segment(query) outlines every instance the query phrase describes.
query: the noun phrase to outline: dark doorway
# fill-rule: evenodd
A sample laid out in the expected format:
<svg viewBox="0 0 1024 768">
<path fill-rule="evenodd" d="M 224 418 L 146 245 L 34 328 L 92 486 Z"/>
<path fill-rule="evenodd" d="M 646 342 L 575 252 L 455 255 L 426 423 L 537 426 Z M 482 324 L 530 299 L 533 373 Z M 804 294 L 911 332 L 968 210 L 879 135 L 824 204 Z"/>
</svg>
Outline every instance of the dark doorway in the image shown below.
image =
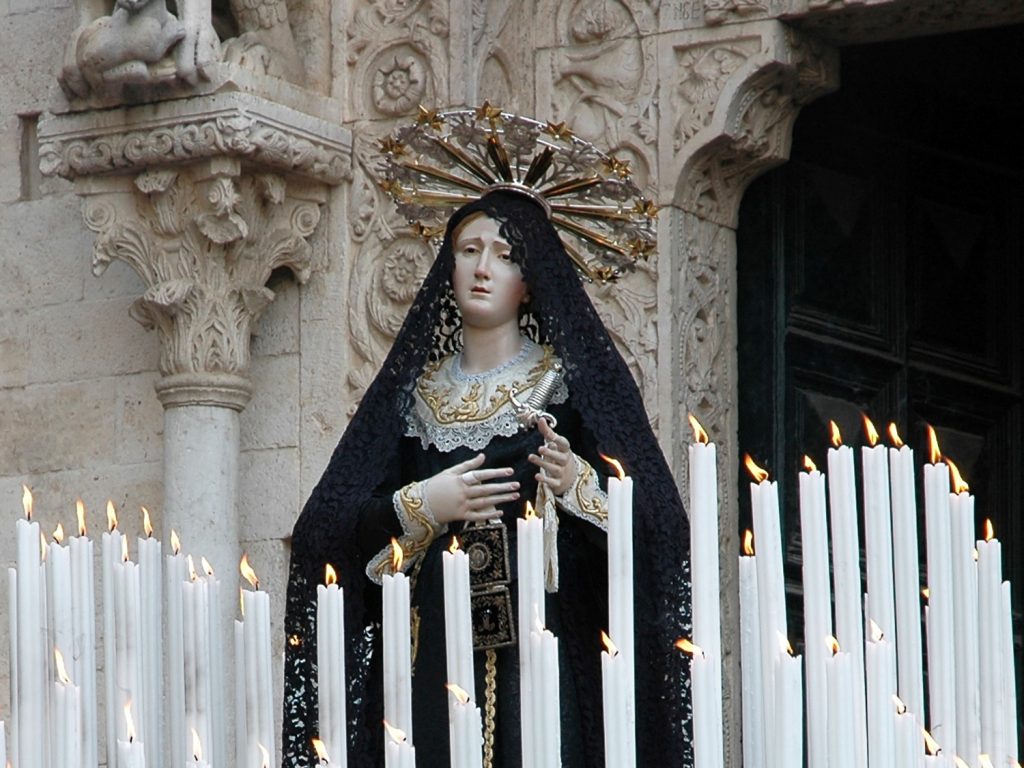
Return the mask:
<svg viewBox="0 0 1024 768">
<path fill-rule="evenodd" d="M 927 451 L 925 423 L 936 426 L 944 453 L 956 461 L 977 497 L 977 533 L 988 517 L 1003 543 L 1004 573 L 1014 588 L 1018 700 L 1021 704 L 1021 615 L 1024 604 L 1024 461 L 1022 454 L 1022 360 L 1024 356 L 1024 147 L 1019 128 L 1024 111 L 1024 27 L 1010 27 L 842 49 L 840 90 L 806 107 L 796 123 L 790 162 L 755 182 L 744 197 L 738 232 L 740 445 L 778 478 L 784 501 L 787 580 L 794 638 L 801 629 L 799 517 L 796 478 L 805 453 L 824 467 L 830 418 L 840 424 L 846 445 L 864 445 L 860 414 L 867 413 L 881 431 L 892 421 L 915 451 L 919 483 Z M 742 527 L 749 527 L 749 493 L 740 492 Z"/>
</svg>

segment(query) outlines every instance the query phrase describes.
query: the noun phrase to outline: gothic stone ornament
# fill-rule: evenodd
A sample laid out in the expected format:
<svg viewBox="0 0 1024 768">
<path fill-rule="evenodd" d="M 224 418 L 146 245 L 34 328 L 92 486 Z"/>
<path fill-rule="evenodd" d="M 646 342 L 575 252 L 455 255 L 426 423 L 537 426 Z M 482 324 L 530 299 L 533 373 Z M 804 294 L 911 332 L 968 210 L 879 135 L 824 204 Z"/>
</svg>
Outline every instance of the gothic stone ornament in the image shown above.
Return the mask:
<svg viewBox="0 0 1024 768">
<path fill-rule="evenodd" d="M 161 337 L 160 371 L 165 377 L 156 387 L 165 406 L 181 402 L 215 404 L 242 409 L 252 391 L 245 377 L 249 366 L 250 336 L 258 317 L 275 295 L 264 285 L 274 269 L 287 266 L 301 283 L 309 277 L 311 249 L 307 241 L 319 221 L 325 189 L 276 175 L 243 171 L 238 163 L 230 160 L 195 165 L 186 169 L 146 171 L 134 177 L 122 176 L 91 180 L 81 194 L 86 225 L 96 233 L 92 270 L 99 276 L 114 259 L 128 263 L 148 287 L 131 308 L 131 316 L 148 328 L 155 328 Z"/>
<path fill-rule="evenodd" d="M 494 189 L 513 189 L 531 197 L 546 209 L 577 269 L 589 280 L 607 281 L 616 279 L 655 251 L 654 222 L 658 207 L 644 198 L 630 178 L 629 162 L 602 152 L 577 136 L 563 123 L 545 123 L 506 112 L 485 102 L 480 108 L 437 111 L 422 107 L 414 124 L 401 127 L 379 144 L 385 160 L 380 170 L 382 188 L 395 199 L 398 211 L 432 237 L 442 230 L 443 224 L 458 207 Z"/>
</svg>

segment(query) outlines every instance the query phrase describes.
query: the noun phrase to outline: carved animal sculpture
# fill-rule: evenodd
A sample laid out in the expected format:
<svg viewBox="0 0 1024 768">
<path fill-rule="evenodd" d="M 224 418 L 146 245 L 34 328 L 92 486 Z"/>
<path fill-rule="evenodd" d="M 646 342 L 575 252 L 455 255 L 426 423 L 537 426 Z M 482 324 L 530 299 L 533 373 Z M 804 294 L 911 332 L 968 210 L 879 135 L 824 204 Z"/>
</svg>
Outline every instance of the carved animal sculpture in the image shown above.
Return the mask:
<svg viewBox="0 0 1024 768">
<path fill-rule="evenodd" d="M 236 63 L 259 73 L 282 78 L 301 85 L 305 80 L 303 66 L 296 47 L 288 18 L 288 12 L 285 0 L 231 0 L 230 6 L 240 31 L 239 36 L 227 42 L 224 60 Z"/>
</svg>

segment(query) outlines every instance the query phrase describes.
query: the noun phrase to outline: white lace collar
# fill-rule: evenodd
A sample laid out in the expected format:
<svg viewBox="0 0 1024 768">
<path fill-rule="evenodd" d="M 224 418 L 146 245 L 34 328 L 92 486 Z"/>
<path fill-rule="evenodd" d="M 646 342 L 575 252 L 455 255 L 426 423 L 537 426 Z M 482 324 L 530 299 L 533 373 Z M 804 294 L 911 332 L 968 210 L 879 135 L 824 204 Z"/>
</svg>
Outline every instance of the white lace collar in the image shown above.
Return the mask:
<svg viewBox="0 0 1024 768">
<path fill-rule="evenodd" d="M 475 450 L 483 449 L 495 436 L 511 436 L 520 429 L 509 398 L 513 392 L 521 399 L 526 399 L 545 371 L 558 362 L 552 348 L 524 339 L 522 350 L 507 362 L 493 369 L 479 373 L 467 374 L 461 369 L 461 353 L 451 355 L 427 367 L 417 382 L 413 408 L 407 419 L 406 435 L 419 437 L 424 447 L 432 445 L 444 453 L 463 446 Z M 563 380 L 550 401 L 555 404 L 565 402 L 568 397 L 568 390 Z"/>
</svg>

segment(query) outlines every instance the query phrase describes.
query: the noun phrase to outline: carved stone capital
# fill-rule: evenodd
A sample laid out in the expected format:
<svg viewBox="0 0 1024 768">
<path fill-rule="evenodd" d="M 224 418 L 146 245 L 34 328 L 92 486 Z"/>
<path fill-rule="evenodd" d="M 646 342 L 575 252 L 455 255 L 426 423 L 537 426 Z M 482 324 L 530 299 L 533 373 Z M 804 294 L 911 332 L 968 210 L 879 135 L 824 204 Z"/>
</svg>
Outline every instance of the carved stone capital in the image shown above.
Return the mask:
<svg viewBox="0 0 1024 768">
<path fill-rule="evenodd" d="M 663 77 L 661 128 L 661 174 L 662 196 L 681 208 L 698 214 L 701 218 L 734 227 L 742 194 L 752 179 L 788 158 L 792 126 L 801 106 L 838 86 L 838 59 L 836 51 L 773 20 L 728 26 L 714 30 L 687 31 L 664 36 L 660 53 L 662 72 L 673 74 Z"/>
<path fill-rule="evenodd" d="M 245 377 L 250 363 L 250 336 L 258 317 L 275 296 L 265 285 L 272 271 L 283 266 L 291 270 L 302 283 L 310 276 L 312 249 L 307 241 L 317 225 L 327 190 L 324 186 L 244 167 L 239 160 L 223 158 L 176 168 L 146 170 L 137 174 L 81 179 L 76 183 L 87 227 L 97 234 L 93 254 L 93 271 L 99 276 L 114 259 L 129 264 L 145 283 L 146 291 L 131 307 L 131 317 L 158 333 L 161 341 L 160 370 L 165 376 L 156 389 L 165 407 L 187 404 L 217 405 L 242 410 L 252 391 Z"/>
<path fill-rule="evenodd" d="M 52 116 L 40 121 L 40 165 L 44 174 L 73 179 L 111 172 L 135 173 L 158 167 L 177 167 L 200 160 L 215 158 L 232 158 L 259 166 L 264 171 L 296 176 L 334 186 L 351 175 L 351 138 L 349 132 L 332 122 L 290 108 L 249 93 L 229 92 L 144 106 Z"/>
</svg>

